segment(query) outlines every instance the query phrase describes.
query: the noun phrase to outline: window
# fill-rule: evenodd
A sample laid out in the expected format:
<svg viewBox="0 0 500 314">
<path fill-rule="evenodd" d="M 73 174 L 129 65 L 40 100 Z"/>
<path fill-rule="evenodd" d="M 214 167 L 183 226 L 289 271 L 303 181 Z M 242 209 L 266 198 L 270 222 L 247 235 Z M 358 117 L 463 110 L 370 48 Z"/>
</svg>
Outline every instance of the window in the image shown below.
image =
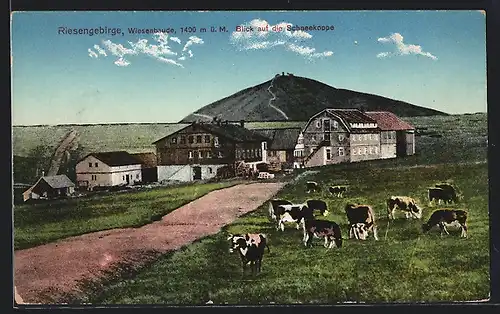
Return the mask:
<svg viewBox="0 0 500 314">
<path fill-rule="evenodd" d="M 122 176 L 122 180 L 124 181 L 125 180 L 125 176 Z"/>
<path fill-rule="evenodd" d="M 252 149 L 251 152 L 251 156 L 253 159 L 256 155 L 256 153 L 255 149 Z"/>
<path fill-rule="evenodd" d="M 330 132 L 331 130 L 330 119 L 324 119 L 323 122 L 324 131 L 326 132 Z"/>
<path fill-rule="evenodd" d="M 203 151 L 198 151 L 198 158 L 202 159 L 203 157 Z"/>
<path fill-rule="evenodd" d="M 378 154 L 378 147 L 375 146 L 374 149 L 374 153 L 377 154 Z"/>
<path fill-rule="evenodd" d="M 356 135 L 353 134 L 352 137 L 352 141 L 356 141 Z"/>
<path fill-rule="evenodd" d="M 188 140 L 189 144 L 193 144 L 194 142 L 194 138 L 191 134 L 188 138 Z"/>
<path fill-rule="evenodd" d="M 217 147 L 219 146 L 219 142 L 218 137 L 214 137 L 214 146 Z"/>
<path fill-rule="evenodd" d="M 345 138 L 344 134 L 339 134 L 338 137 L 340 142 L 342 142 Z"/>
<path fill-rule="evenodd" d="M 364 134 L 364 140 L 366 141 L 368 139 L 368 135 L 366 134 Z"/>
<path fill-rule="evenodd" d="M 92 167 L 92 163 L 90 161 L 89 163 L 89 167 Z"/>
<path fill-rule="evenodd" d="M 97 178 L 97 176 L 95 175 L 91 175 L 91 180 L 95 181 Z"/>
<path fill-rule="evenodd" d="M 205 143 L 210 143 L 210 135 L 205 135 Z"/>
<path fill-rule="evenodd" d="M 98 167 L 98 163 L 96 161 L 95 166 L 96 167 Z"/>
<path fill-rule="evenodd" d="M 246 150 L 242 150 L 242 158 L 245 159 L 246 159 L 247 154 L 246 156 Z"/>
<path fill-rule="evenodd" d="M 210 151 L 206 151 L 206 158 L 211 158 L 211 152 Z"/>
<path fill-rule="evenodd" d="M 263 142 L 263 146 L 264 148 L 262 149 L 267 150 L 267 142 Z"/>
<path fill-rule="evenodd" d="M 177 137 L 172 137 L 171 140 L 172 145 L 173 144 L 177 144 Z"/>
<path fill-rule="evenodd" d="M 333 123 L 333 127 L 334 129 L 338 129 L 338 122 L 334 120 Z"/>
<path fill-rule="evenodd" d="M 369 140 L 372 140 L 372 134 L 369 134 L 368 137 Z"/>
<path fill-rule="evenodd" d="M 357 155 L 357 148 L 353 148 L 352 153 L 352 155 Z"/>
<path fill-rule="evenodd" d="M 368 150 L 366 146 L 365 145 L 363 155 L 366 155 Z"/>
<path fill-rule="evenodd" d="M 223 154 L 220 150 L 218 153 L 218 158 L 223 158 Z"/>
<path fill-rule="evenodd" d="M 378 134 L 374 134 L 374 140 L 378 140 Z"/>
<path fill-rule="evenodd" d="M 186 143 L 186 139 L 185 136 L 180 136 L 180 144 L 185 144 Z"/>
<path fill-rule="evenodd" d="M 196 138 L 196 143 L 202 143 L 202 136 L 201 135 L 197 135 Z"/>
<path fill-rule="evenodd" d="M 236 150 L 235 154 L 236 158 L 236 159 L 240 159 L 241 155 L 241 151 L 240 150 Z"/>
<path fill-rule="evenodd" d="M 330 141 L 330 133 L 324 133 L 324 140 L 326 141 Z"/>
<path fill-rule="evenodd" d="M 331 160 L 331 149 L 326 149 L 326 160 Z"/>
<path fill-rule="evenodd" d="M 261 157 L 261 150 L 259 149 L 258 148 L 257 153 L 258 157 Z"/>
<path fill-rule="evenodd" d="M 344 156 L 344 147 L 339 147 L 338 150 L 338 155 L 340 156 Z"/>
<path fill-rule="evenodd" d="M 313 141 L 311 142 L 316 142 L 316 137 L 314 134 L 311 139 Z"/>
<path fill-rule="evenodd" d="M 316 122 L 316 128 L 321 128 L 321 120 L 318 119 Z"/>
<path fill-rule="evenodd" d="M 136 179 L 139 179 L 139 174 L 136 174 Z"/>
<path fill-rule="evenodd" d="M 188 158 L 191 159 L 193 158 L 193 152 L 192 151 L 188 151 Z"/>
<path fill-rule="evenodd" d="M 373 154 L 373 148 L 371 145 L 369 148 L 369 153 L 370 155 Z"/>
<path fill-rule="evenodd" d="M 208 170 L 211 175 L 213 172 L 212 168 L 210 167 L 209 166 Z"/>
</svg>

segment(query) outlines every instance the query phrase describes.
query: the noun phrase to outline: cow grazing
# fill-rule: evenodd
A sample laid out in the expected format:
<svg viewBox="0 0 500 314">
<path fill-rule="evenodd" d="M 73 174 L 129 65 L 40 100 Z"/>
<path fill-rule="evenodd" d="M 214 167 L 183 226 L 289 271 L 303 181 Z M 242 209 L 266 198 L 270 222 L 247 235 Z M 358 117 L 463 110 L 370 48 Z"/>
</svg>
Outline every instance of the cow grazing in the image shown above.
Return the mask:
<svg viewBox="0 0 500 314">
<path fill-rule="evenodd" d="M 406 196 L 391 196 L 387 201 L 387 210 L 389 219 L 394 219 L 394 215 L 397 208 L 398 209 L 404 212 L 407 220 L 412 217 L 421 219 L 422 213 L 422 209 L 418 206 L 413 198 Z"/>
<path fill-rule="evenodd" d="M 318 220 L 314 219 L 313 215 L 304 215 L 304 234 L 303 241 L 305 246 L 307 247 L 312 245 L 312 240 L 314 237 L 319 238 L 325 238 L 324 247 L 330 249 L 334 247 L 341 248 L 343 241 L 339 225 L 332 221 Z"/>
<path fill-rule="evenodd" d="M 321 200 L 307 200 L 305 204 L 311 211 L 319 211 L 321 215 L 326 216 L 329 214 L 329 213 L 326 202 L 325 202 Z"/>
<path fill-rule="evenodd" d="M 230 235 L 227 239 L 230 243 L 230 247 L 229 252 L 232 253 L 237 250 L 239 253 L 242 263 L 243 274 L 246 269 L 246 265 L 250 264 L 251 272 L 252 274 L 261 272 L 261 265 L 265 249 L 266 247 L 269 253 L 270 251 L 269 247 L 267 243 L 267 239 L 265 234 L 253 234 L 249 233 L 241 235 Z"/>
<path fill-rule="evenodd" d="M 329 188 L 329 192 L 334 196 L 339 197 L 343 197 L 343 193 L 345 193 L 347 189 L 347 187 L 345 186 L 332 186 L 330 187 Z"/>
<path fill-rule="evenodd" d="M 277 220 L 279 216 L 278 213 L 278 207 L 281 205 L 292 205 L 292 203 L 286 200 L 281 200 L 277 199 L 279 200 L 271 200 L 269 204 L 269 214 L 272 220 Z"/>
<path fill-rule="evenodd" d="M 277 230 L 284 231 L 285 223 L 294 222 L 296 223 L 296 227 L 297 231 L 300 227 L 300 223 L 304 226 L 304 221 L 303 219 L 305 214 L 310 212 L 312 215 L 312 211 L 308 208 L 306 204 L 294 204 L 290 205 L 279 205 L 276 211 L 277 221 Z"/>
<path fill-rule="evenodd" d="M 444 233 L 449 234 L 446 228 L 447 224 L 449 226 L 454 224 L 458 224 L 461 229 L 461 237 L 467 237 L 467 230 L 468 230 L 466 222 L 468 216 L 467 212 L 463 210 L 444 209 L 440 209 L 433 212 L 429 219 L 427 223 L 423 224 L 422 228 L 424 233 L 429 231 L 432 227 L 437 226 L 440 228 L 442 237 Z"/>
<path fill-rule="evenodd" d="M 378 238 L 377 226 L 375 220 L 375 215 L 373 210 L 371 206 L 367 205 L 355 204 L 346 204 L 345 210 L 349 223 L 350 229 L 349 233 L 350 237 L 357 233 L 360 240 L 366 240 L 369 232 L 373 230 L 373 235 L 376 241 Z M 363 227 L 358 224 L 362 224 L 365 226 Z"/>
<path fill-rule="evenodd" d="M 437 200 L 438 204 L 440 204 L 442 199 L 447 205 L 447 203 L 458 202 L 458 198 L 455 193 L 454 190 L 448 189 L 439 188 L 435 187 L 437 188 L 429 188 L 428 191 L 429 202 L 431 203 L 435 200 Z"/>
<path fill-rule="evenodd" d="M 320 192 L 321 191 L 319 186 L 317 182 L 312 181 L 308 181 L 307 183 L 306 181 L 306 193 L 316 192 Z"/>
<path fill-rule="evenodd" d="M 448 183 L 437 183 L 439 184 L 435 184 L 436 189 L 437 188 L 440 188 L 444 190 L 452 201 L 456 203 L 458 203 L 459 199 L 461 198 L 458 193 L 455 187 L 452 185 Z"/>
</svg>

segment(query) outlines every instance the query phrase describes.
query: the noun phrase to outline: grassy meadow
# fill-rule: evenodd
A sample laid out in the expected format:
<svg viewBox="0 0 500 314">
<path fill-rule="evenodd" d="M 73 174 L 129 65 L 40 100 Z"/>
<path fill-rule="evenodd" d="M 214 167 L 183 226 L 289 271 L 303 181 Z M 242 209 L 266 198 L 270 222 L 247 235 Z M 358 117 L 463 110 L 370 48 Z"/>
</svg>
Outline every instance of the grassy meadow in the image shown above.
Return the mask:
<svg viewBox="0 0 500 314">
<path fill-rule="evenodd" d="M 92 232 L 116 228 L 135 227 L 147 224 L 159 219 L 173 210 L 214 190 L 231 186 L 237 183 L 237 180 L 219 183 L 197 184 L 178 187 L 171 187 L 157 188 L 149 190 L 120 193 L 46 202 L 37 204 L 29 204 L 14 206 L 14 250 L 27 248 L 51 242 L 60 239 Z"/>
<path fill-rule="evenodd" d="M 350 171 L 339 171 L 336 166 L 322 168 L 320 172 L 302 178 L 286 186 L 276 197 L 302 203 L 308 198 L 319 198 L 327 201 L 331 214 L 323 218 L 339 223 L 346 240 L 347 220 L 343 211 L 346 202 L 353 201 L 373 205 L 377 217 L 380 242 L 370 237 L 367 241 L 345 240 L 342 249 L 325 250 L 322 239 L 315 239 L 313 248 L 305 248 L 302 243 L 302 233 L 291 224 L 284 232 L 276 231 L 268 216 L 266 203 L 257 210 L 242 217 L 216 235 L 205 238 L 180 250 L 167 255 L 128 279 L 107 283 L 93 292 L 85 302 L 109 304 L 202 304 L 210 299 L 216 304 L 242 304 L 333 303 L 349 301 L 366 302 L 462 301 L 489 298 L 488 176 L 486 163 L 463 165 L 445 164 L 436 166 L 381 168 L 362 162 Z M 426 188 L 443 180 L 451 180 L 461 188 L 464 198 L 459 207 L 469 210 L 469 235 L 467 239 L 459 238 L 459 229 L 449 228 L 450 234 L 441 239 L 436 229 L 424 235 L 421 230 L 422 221 L 412 220 L 406 221 L 400 212 L 395 221 L 388 224 L 385 201 L 390 195 L 410 195 L 416 198 L 424 208 L 423 221 L 428 218 L 436 206 L 430 207 L 426 200 Z M 263 232 L 268 235 L 271 252 L 265 254 L 261 274 L 253 278 L 248 273 L 243 277 L 238 254 L 228 254 L 227 234 Z M 304 194 L 305 180 L 317 180 L 325 185 L 344 183 L 349 184 L 349 189 L 344 198 L 334 198 L 325 191 L 315 194 Z"/>
</svg>

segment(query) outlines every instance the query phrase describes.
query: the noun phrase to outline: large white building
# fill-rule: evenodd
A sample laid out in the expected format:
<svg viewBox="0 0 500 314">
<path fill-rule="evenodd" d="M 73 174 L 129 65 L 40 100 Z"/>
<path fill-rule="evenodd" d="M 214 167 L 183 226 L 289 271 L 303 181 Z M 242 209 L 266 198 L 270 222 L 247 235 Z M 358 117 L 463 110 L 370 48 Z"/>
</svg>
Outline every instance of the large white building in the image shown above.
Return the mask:
<svg viewBox="0 0 500 314">
<path fill-rule="evenodd" d="M 142 181 L 141 162 L 125 151 L 116 151 L 112 152 L 92 153 L 86 156 L 77 163 L 76 170 L 77 186 L 86 188 L 90 190 L 97 186 L 109 186 L 132 185 Z"/>
</svg>

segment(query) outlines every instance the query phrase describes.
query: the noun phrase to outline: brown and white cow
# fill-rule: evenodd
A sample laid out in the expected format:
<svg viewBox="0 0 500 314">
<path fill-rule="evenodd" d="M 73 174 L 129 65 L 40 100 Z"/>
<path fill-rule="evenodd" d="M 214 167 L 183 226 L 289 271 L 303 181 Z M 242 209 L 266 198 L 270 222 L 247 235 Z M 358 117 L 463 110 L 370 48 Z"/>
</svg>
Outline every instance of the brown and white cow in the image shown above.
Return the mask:
<svg viewBox="0 0 500 314">
<path fill-rule="evenodd" d="M 347 204 L 345 207 L 345 211 L 348 219 L 350 228 L 349 235 L 350 238 L 356 238 L 361 240 L 365 240 L 368 236 L 370 231 L 373 231 L 374 240 L 378 240 L 378 233 L 377 226 L 375 220 L 375 215 L 373 210 L 371 206 L 367 205 L 357 204 Z"/>
<path fill-rule="evenodd" d="M 306 184 L 306 193 L 316 192 L 320 192 L 321 190 L 317 182 L 311 181 L 307 181 Z"/>
<path fill-rule="evenodd" d="M 441 231 L 441 236 L 443 236 L 443 233 L 449 234 L 445 226 L 457 225 L 458 224 L 461 229 L 461 237 L 467 237 L 467 231 L 468 229 L 466 224 L 468 213 L 464 210 L 440 209 L 433 212 L 430 217 L 427 223 L 424 223 L 422 226 L 424 233 L 429 231 L 432 227 L 438 226 Z"/>
<path fill-rule="evenodd" d="M 312 245 L 312 238 L 324 238 L 324 247 L 330 249 L 334 247 L 341 248 L 343 241 L 342 237 L 341 230 L 338 224 L 332 221 L 318 220 L 315 219 L 311 212 L 304 213 L 304 234 L 303 241 L 305 246 L 307 247 Z"/>
<path fill-rule="evenodd" d="M 404 212 L 407 219 L 413 217 L 421 220 L 422 214 L 422 210 L 416 203 L 415 199 L 407 196 L 391 196 L 387 201 L 387 211 L 389 219 L 394 219 L 394 215 L 397 208 L 398 209 Z"/>
<path fill-rule="evenodd" d="M 251 272 L 252 274 L 261 272 L 261 266 L 265 248 L 267 247 L 268 252 L 271 252 L 267 243 L 267 239 L 265 234 L 256 234 L 249 233 L 245 234 L 239 235 L 234 235 L 230 234 L 227 240 L 230 241 L 230 247 L 229 252 L 232 253 L 238 250 L 242 263 L 243 274 L 246 269 L 246 265 L 250 264 Z"/>
</svg>

